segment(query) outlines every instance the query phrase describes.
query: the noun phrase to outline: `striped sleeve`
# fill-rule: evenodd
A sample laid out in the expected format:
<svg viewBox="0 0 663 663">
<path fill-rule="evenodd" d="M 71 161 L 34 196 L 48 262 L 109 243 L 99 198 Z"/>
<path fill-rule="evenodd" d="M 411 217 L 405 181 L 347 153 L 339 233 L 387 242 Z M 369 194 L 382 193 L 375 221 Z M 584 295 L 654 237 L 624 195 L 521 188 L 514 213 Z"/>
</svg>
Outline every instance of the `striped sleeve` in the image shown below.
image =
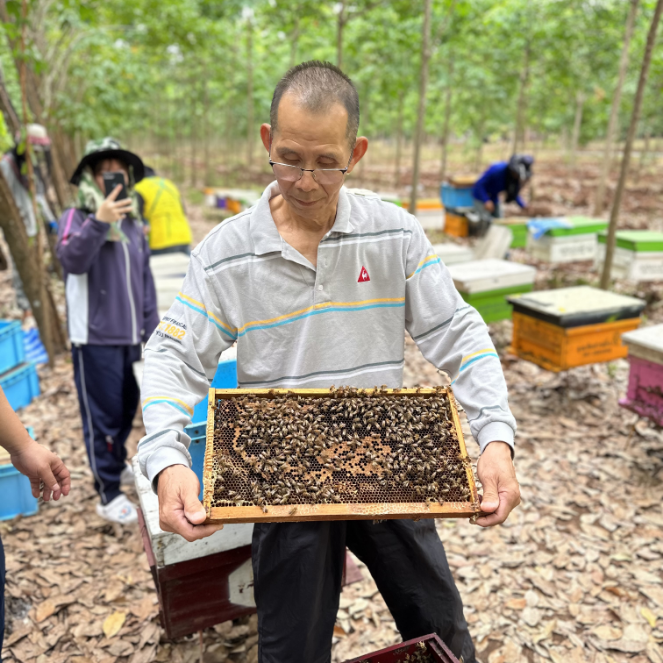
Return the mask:
<svg viewBox="0 0 663 663">
<path fill-rule="evenodd" d="M 141 391 L 143 399 L 142 405 L 146 434 L 139 444 L 138 453 L 141 469 L 151 482 L 168 466 L 178 464 L 190 466 L 191 461 L 188 449 L 190 438 L 182 431 L 191 421 L 195 405 L 203 399 L 215 374 L 221 352 L 231 346 L 236 338 L 236 331 L 229 323 L 208 281 L 199 257 L 194 252 L 181 290 L 171 307 L 161 320 L 145 349 L 145 364 Z"/>
<path fill-rule="evenodd" d="M 451 376 L 454 392 L 467 414 L 472 434 L 479 444 L 482 452 L 491 441 L 504 441 L 513 448 L 516 423 L 509 409 L 507 389 L 499 358 L 488 333 L 487 327 L 475 309 L 464 302 L 455 287 L 448 270 L 435 253 L 419 224 L 414 222 L 415 228 L 407 250 L 406 263 L 406 327 L 427 360 Z"/>
</svg>

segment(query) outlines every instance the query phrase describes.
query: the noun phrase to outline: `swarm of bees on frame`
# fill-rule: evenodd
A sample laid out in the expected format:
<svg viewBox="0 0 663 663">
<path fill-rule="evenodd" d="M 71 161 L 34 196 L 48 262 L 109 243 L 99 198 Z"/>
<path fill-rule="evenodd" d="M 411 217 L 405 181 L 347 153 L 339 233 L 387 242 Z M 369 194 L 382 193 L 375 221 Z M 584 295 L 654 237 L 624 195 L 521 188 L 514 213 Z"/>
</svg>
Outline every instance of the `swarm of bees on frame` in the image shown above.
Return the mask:
<svg viewBox="0 0 663 663">
<path fill-rule="evenodd" d="M 298 505 L 346 503 L 426 503 L 468 502 L 472 500 L 468 479 L 469 458 L 462 455 L 454 427 L 447 394 L 442 388 L 430 395 L 393 396 L 384 387 L 367 390 L 351 388 L 330 389 L 331 397 L 315 398 L 289 392 L 283 393 L 269 392 L 268 397 L 250 395 L 217 400 L 215 407 L 213 469 L 214 488 L 212 507 L 259 506 L 267 513 L 270 505 L 291 505 L 290 515 L 296 516 Z"/>
</svg>

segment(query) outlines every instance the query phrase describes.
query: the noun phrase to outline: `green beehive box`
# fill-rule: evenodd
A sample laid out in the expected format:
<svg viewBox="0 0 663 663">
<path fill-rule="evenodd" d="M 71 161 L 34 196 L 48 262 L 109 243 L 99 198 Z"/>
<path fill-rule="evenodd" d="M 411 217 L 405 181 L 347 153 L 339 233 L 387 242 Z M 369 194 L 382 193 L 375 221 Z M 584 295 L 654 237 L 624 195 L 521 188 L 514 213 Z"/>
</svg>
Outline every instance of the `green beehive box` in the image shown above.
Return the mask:
<svg viewBox="0 0 663 663">
<path fill-rule="evenodd" d="M 513 248 L 523 248 L 526 246 L 527 234 L 528 231 L 527 224 L 528 219 L 524 217 L 509 217 L 494 220 L 496 224 L 505 226 L 511 229 L 513 237 L 510 247 Z"/>
<path fill-rule="evenodd" d="M 606 229 L 608 225 L 608 221 L 589 217 L 576 216 L 565 218 L 573 226 L 569 228 L 554 228 L 549 230 L 546 234 L 555 237 L 559 237 L 581 235 L 594 233 L 598 233 Z"/>
<path fill-rule="evenodd" d="M 533 284 L 525 284 L 497 290 L 471 294 L 460 292 L 463 299 L 477 310 L 482 317 L 485 323 L 489 323 L 512 318 L 512 307 L 506 299 L 507 296 L 518 294 L 531 292 L 533 288 Z"/>
<path fill-rule="evenodd" d="M 663 233 L 654 231 L 644 230 L 624 230 L 616 232 L 616 246 L 628 250 L 636 252 L 663 252 Z M 607 231 L 599 233 L 598 240 L 600 244 L 606 244 L 607 240 Z"/>
</svg>

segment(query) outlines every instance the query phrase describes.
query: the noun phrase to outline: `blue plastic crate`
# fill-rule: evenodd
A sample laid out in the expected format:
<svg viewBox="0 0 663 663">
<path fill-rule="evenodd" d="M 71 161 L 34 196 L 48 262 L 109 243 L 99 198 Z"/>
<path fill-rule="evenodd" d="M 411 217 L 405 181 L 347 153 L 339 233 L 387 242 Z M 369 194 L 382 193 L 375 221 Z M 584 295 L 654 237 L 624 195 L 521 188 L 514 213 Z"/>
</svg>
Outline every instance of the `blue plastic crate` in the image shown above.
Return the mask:
<svg viewBox="0 0 663 663">
<path fill-rule="evenodd" d="M 473 207 L 474 203 L 474 199 L 472 193 L 472 187 L 459 188 L 447 183 L 442 183 L 440 192 L 442 202 L 445 208 L 452 208 Z"/>
<path fill-rule="evenodd" d="M 23 343 L 23 335 L 20 322 L 11 320 L 0 320 L 0 374 L 10 370 L 25 361 L 25 357 Z"/>
<path fill-rule="evenodd" d="M 49 358 L 44 346 L 40 339 L 38 328 L 33 328 L 23 333 L 23 344 L 25 355 L 25 360 L 32 362 L 37 365 L 48 363 Z"/>
<path fill-rule="evenodd" d="M 23 475 L 11 464 L 0 465 L 0 520 L 6 520 L 14 518 L 19 515 L 27 516 L 36 514 L 38 510 L 38 500 L 32 496 L 29 479 Z M 32 428 L 28 426 L 27 430 L 30 436 L 35 437 Z"/>
<path fill-rule="evenodd" d="M 237 388 L 237 361 L 234 359 L 219 362 L 215 376 L 210 387 L 222 389 L 232 389 Z M 195 406 L 192 421 L 193 424 L 207 421 L 207 416 L 208 398 L 206 395 L 203 400 Z"/>
<path fill-rule="evenodd" d="M 200 484 L 200 491 L 199 498 L 202 502 L 203 470 L 204 458 L 206 447 L 206 422 L 192 424 L 186 427 L 184 431 L 191 439 L 189 450 L 192 461 L 192 469 L 198 477 Z"/>
<path fill-rule="evenodd" d="M 7 398 L 12 409 L 17 410 L 28 405 L 33 399 L 40 394 L 40 390 L 38 377 L 35 366 L 32 362 L 27 362 L 15 368 L 0 375 L 0 386 L 3 390 Z"/>
</svg>

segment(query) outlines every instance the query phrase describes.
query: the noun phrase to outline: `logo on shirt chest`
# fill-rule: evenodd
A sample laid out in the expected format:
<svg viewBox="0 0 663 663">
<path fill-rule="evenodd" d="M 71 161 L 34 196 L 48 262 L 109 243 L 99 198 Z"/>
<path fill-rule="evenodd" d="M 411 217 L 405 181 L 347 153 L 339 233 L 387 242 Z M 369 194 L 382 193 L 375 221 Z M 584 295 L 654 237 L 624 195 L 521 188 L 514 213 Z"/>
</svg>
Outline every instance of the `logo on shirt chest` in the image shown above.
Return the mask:
<svg viewBox="0 0 663 663">
<path fill-rule="evenodd" d="M 370 278 L 368 273 L 365 267 L 363 265 L 362 267 L 359 276 L 358 281 L 356 281 L 360 283 L 362 282 L 366 282 L 370 281 Z"/>
</svg>

